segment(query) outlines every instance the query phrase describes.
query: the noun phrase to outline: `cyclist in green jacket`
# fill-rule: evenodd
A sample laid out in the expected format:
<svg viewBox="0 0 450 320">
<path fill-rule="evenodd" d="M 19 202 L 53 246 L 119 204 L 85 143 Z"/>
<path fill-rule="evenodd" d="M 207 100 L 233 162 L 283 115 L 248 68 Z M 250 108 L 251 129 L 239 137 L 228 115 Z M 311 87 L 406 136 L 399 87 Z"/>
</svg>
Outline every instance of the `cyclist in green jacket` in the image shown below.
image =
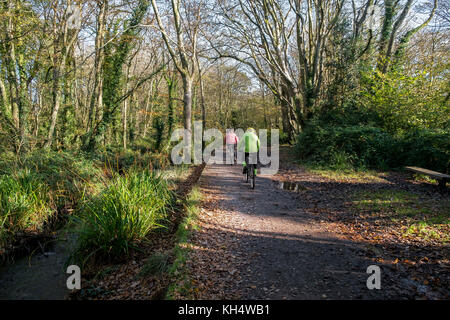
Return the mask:
<svg viewBox="0 0 450 320">
<path fill-rule="evenodd" d="M 260 141 L 257 135 L 255 129 L 251 128 L 248 128 L 246 132 L 244 134 L 239 141 L 238 146 L 238 150 L 243 150 L 245 154 L 245 159 L 243 163 L 243 173 L 244 175 L 247 171 L 247 164 L 249 161 L 249 157 L 251 157 L 255 159 L 257 159 L 257 155 L 260 147 Z"/>
</svg>

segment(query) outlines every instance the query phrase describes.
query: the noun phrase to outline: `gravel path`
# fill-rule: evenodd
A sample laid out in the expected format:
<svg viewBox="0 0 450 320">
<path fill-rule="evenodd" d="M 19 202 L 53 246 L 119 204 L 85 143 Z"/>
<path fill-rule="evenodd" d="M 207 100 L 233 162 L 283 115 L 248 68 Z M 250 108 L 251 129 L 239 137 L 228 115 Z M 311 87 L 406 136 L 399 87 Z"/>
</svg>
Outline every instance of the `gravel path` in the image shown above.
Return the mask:
<svg viewBox="0 0 450 320">
<path fill-rule="evenodd" d="M 366 284 L 368 275 L 366 271 L 371 262 L 360 244 L 349 241 L 327 230 L 327 223 L 319 217 L 303 210 L 305 200 L 297 193 L 279 189 L 271 176 L 258 175 L 255 189 L 251 190 L 244 180 L 241 166 L 217 165 L 207 165 L 199 182 L 204 195 L 203 208 L 200 215 L 200 228 L 194 234 L 192 240 L 194 249 L 188 262 L 193 286 L 191 297 L 198 299 L 348 299 L 383 299 L 388 297 L 387 292 L 382 290 L 368 290 Z"/>
</svg>

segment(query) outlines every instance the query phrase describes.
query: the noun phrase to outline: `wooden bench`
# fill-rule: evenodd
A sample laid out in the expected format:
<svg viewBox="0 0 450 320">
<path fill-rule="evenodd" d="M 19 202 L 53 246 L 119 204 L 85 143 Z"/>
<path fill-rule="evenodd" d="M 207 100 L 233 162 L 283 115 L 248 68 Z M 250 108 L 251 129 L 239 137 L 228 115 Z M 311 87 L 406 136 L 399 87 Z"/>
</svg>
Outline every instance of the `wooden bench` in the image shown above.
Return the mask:
<svg viewBox="0 0 450 320">
<path fill-rule="evenodd" d="M 438 180 L 439 186 L 441 189 L 445 189 L 447 181 L 450 181 L 450 175 L 443 174 L 441 173 L 426 169 L 418 167 L 410 166 L 408 166 L 404 168 L 410 171 L 411 171 L 429 176 L 437 180 Z"/>
</svg>

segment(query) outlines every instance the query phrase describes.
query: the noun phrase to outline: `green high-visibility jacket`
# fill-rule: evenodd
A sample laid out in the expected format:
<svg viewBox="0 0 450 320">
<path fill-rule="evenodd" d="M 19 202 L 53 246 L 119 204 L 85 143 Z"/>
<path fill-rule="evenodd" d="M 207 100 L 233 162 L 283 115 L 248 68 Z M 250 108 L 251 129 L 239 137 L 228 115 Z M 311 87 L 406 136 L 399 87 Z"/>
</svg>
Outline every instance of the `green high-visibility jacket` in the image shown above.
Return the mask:
<svg viewBox="0 0 450 320">
<path fill-rule="evenodd" d="M 260 142 L 258 137 L 255 133 L 251 132 L 246 132 L 241 138 L 239 141 L 238 146 L 238 150 L 244 150 L 244 152 L 251 153 L 255 153 L 259 151 L 260 146 Z"/>
</svg>

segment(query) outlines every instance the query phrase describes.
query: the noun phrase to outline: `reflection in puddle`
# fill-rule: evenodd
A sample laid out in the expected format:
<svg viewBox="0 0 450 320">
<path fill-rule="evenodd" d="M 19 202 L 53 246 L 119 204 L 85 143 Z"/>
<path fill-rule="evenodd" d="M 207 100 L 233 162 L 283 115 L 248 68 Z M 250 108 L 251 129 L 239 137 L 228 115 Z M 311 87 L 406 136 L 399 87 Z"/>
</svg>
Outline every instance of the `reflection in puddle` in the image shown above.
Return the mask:
<svg viewBox="0 0 450 320">
<path fill-rule="evenodd" d="M 306 189 L 305 187 L 298 183 L 287 181 L 279 181 L 278 184 L 278 188 L 282 190 L 286 190 L 296 192 L 298 192 Z"/>
</svg>

